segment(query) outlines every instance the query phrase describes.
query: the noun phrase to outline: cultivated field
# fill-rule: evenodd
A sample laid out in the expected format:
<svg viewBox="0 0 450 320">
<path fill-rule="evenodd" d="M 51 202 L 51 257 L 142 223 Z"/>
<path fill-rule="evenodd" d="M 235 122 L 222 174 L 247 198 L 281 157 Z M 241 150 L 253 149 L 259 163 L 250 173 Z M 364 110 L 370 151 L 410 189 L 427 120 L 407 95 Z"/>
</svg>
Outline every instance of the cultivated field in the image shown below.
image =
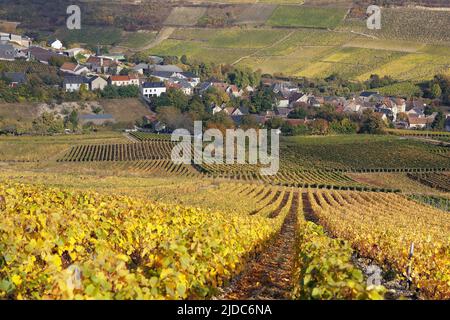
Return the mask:
<svg viewBox="0 0 450 320">
<path fill-rule="evenodd" d="M 448 173 L 441 170 L 450 166 L 450 158 L 443 157 L 436 147 L 392 136 L 348 136 L 289 138 L 282 140 L 280 173 L 273 179 L 258 177 L 256 168 L 249 165 L 218 166 L 175 165 L 169 158 L 172 144 L 165 135 L 137 133 L 132 135 L 141 143 L 128 140 L 120 133 L 105 132 L 88 135 L 70 135 L 50 137 L 1 137 L 0 206 L 3 218 L 0 223 L 4 235 L 0 241 L 7 274 L 1 282 L 0 297 L 8 299 L 202 299 L 216 298 L 239 299 L 314 299 L 449 298 L 449 287 L 444 278 L 450 274 L 446 261 L 450 244 L 447 238 L 450 226 L 447 214 L 449 194 L 443 188 L 448 188 Z M 355 260 L 356 256 L 369 259 L 383 270 L 383 287 L 367 286 L 365 269 Z M 407 253 L 412 241 L 417 246 L 413 259 L 409 259 Z M 31 235 L 18 225 L 34 226 Z M 64 286 L 66 278 L 75 279 L 74 286 Z M 11 162 L 26 159 L 38 162 Z M 406 289 L 407 280 L 411 285 L 410 291 Z M 429 272 L 437 267 L 441 272 Z"/>
</svg>

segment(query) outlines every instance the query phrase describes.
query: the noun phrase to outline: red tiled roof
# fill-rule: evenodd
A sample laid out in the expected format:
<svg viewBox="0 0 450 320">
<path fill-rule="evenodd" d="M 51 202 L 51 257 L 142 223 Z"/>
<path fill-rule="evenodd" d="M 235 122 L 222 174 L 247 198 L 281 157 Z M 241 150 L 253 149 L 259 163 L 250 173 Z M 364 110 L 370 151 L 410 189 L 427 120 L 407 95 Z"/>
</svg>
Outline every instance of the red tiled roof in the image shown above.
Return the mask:
<svg viewBox="0 0 450 320">
<path fill-rule="evenodd" d="M 127 81 L 134 80 L 138 79 L 138 78 L 134 76 L 121 75 L 118 75 L 114 76 L 110 76 L 110 80 L 113 81 Z"/>
<path fill-rule="evenodd" d="M 101 65 L 101 61 L 103 58 L 103 66 L 107 66 L 108 67 L 114 64 L 113 60 L 111 59 L 98 57 L 94 56 L 90 56 L 87 60 L 86 63 Z"/>
<path fill-rule="evenodd" d="M 67 70 L 75 71 L 77 67 L 77 65 L 73 63 L 67 62 L 65 62 L 60 68 L 60 69 Z"/>
</svg>

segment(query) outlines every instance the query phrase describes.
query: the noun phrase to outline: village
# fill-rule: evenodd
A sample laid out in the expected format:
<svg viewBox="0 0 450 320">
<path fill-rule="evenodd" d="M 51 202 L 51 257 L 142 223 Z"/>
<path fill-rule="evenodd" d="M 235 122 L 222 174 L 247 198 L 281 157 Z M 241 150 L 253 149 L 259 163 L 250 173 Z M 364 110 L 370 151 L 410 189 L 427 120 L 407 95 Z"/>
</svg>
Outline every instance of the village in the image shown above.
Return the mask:
<svg viewBox="0 0 450 320">
<path fill-rule="evenodd" d="M 259 90 L 270 90 L 273 95 L 272 108 L 256 112 L 252 112 L 246 103 L 211 103 L 206 109 L 212 116 L 221 112 L 230 117 L 238 127 L 242 121 L 242 117 L 251 115 L 260 126 L 274 119 L 279 119 L 292 126 L 306 125 L 315 120 L 313 112 L 298 112 L 298 110 L 317 110 L 325 105 L 335 113 L 350 116 L 361 115 L 367 110 L 371 110 L 384 121 L 387 127 L 413 130 L 432 129 L 438 115 L 437 110 L 422 98 L 407 99 L 400 97 L 385 96 L 374 90 L 355 93 L 347 97 L 337 96 L 319 95 L 304 91 L 292 81 L 279 79 L 272 77 L 262 77 L 260 86 L 247 85 L 242 87 L 226 81 L 213 78 L 205 79 L 174 64 L 166 64 L 163 57 L 153 56 L 149 57 L 150 63 L 144 62 L 132 63 L 122 54 L 93 53 L 83 48 L 74 48 L 66 49 L 61 41 L 55 38 L 47 42 L 46 46 L 34 44 L 30 38 L 14 34 L 0 33 L 0 61 L 32 61 L 47 65 L 55 58 L 65 58 L 58 68 L 63 80 L 59 87 L 66 92 L 77 92 L 84 91 L 101 92 L 109 86 L 119 88 L 131 87 L 139 89 L 139 96 L 151 108 L 157 98 L 166 95 L 169 90 L 178 90 L 187 96 L 203 96 L 209 89 L 228 95 L 229 99 L 248 100 Z M 0 75 L 9 82 L 9 86 L 16 87 L 27 83 L 27 75 L 23 72 L 4 72 Z M 82 121 L 100 125 L 116 120 L 109 114 L 89 114 L 82 116 Z M 151 124 L 154 131 L 167 131 L 167 127 L 155 117 L 145 119 Z M 444 114 L 444 129 L 450 132 L 450 114 L 447 110 Z"/>
</svg>

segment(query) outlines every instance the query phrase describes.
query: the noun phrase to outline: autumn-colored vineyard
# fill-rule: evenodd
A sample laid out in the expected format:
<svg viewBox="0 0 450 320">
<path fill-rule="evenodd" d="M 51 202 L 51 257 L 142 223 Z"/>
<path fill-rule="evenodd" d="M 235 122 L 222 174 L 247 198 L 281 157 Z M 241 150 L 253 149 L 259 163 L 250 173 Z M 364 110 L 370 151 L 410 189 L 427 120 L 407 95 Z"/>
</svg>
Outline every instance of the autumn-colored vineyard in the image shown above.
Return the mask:
<svg viewBox="0 0 450 320">
<path fill-rule="evenodd" d="M 313 224 L 304 222 L 299 192 L 289 188 L 269 188 L 264 186 L 243 184 L 225 185 L 209 192 L 211 196 L 221 194 L 231 186 L 231 196 L 227 197 L 233 209 L 225 212 L 151 202 L 140 197 L 118 196 L 32 185 L 0 183 L 0 194 L 3 198 L 0 228 L 0 298 L 21 299 L 186 299 L 211 297 L 242 271 L 255 254 L 265 250 L 266 245 L 279 231 L 289 213 L 299 217 L 299 227 L 303 241 L 299 242 L 297 264 L 300 271 L 295 279 L 293 298 L 306 299 L 381 299 L 384 288 L 366 287 L 363 275 L 349 261 L 352 251 L 343 241 L 330 239 Z M 317 263 L 320 256 L 326 256 L 330 269 L 324 269 Z M 307 243 L 313 244 L 321 250 L 313 250 Z M 224 202 L 216 198 L 217 206 Z M 336 244 L 330 247 L 329 240 Z M 242 196 L 236 200 L 235 194 Z"/>
<path fill-rule="evenodd" d="M 347 239 L 362 256 L 369 257 L 388 268 L 396 271 L 412 281 L 425 297 L 439 299 L 450 299 L 450 216 L 446 212 L 416 203 L 394 194 L 379 193 L 339 192 L 320 191 L 308 194 L 314 213 L 320 223 L 335 236 Z M 414 254 L 410 258 L 410 249 L 414 244 Z"/>
<path fill-rule="evenodd" d="M 416 180 L 428 186 L 444 191 L 449 192 L 450 190 L 450 174 L 446 173 L 416 173 L 414 174 L 408 174 L 408 175 L 411 179 Z"/>
</svg>

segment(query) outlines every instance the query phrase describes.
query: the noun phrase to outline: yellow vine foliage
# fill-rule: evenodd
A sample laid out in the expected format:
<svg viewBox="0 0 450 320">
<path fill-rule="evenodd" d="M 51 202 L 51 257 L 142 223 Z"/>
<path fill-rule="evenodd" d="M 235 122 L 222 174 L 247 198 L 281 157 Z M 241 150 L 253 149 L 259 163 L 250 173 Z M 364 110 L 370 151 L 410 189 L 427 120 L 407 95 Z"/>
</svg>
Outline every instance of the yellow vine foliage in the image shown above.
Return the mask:
<svg viewBox="0 0 450 320">
<path fill-rule="evenodd" d="M 259 215 L 253 216 L 229 212 L 225 213 L 151 202 L 145 198 L 114 195 L 107 195 L 86 191 L 82 192 L 41 186 L 11 183 L 0 183 L 0 193 L 5 199 L 0 215 L 0 298 L 7 299 L 183 299 L 206 298 L 214 294 L 216 288 L 241 271 L 249 255 L 261 249 L 264 243 L 278 231 L 283 217 L 272 219 Z"/>
<path fill-rule="evenodd" d="M 320 191 L 316 193 L 308 193 L 315 214 L 319 219 L 321 225 L 338 237 L 348 240 L 351 244 L 362 256 L 369 257 L 384 265 L 386 269 L 392 268 L 405 278 L 410 278 L 423 297 L 429 299 L 450 299 L 450 215 L 446 212 L 414 202 L 396 194 L 360 192 L 344 192 Z M 414 244 L 414 255 L 410 258 L 410 244 Z"/>
</svg>

